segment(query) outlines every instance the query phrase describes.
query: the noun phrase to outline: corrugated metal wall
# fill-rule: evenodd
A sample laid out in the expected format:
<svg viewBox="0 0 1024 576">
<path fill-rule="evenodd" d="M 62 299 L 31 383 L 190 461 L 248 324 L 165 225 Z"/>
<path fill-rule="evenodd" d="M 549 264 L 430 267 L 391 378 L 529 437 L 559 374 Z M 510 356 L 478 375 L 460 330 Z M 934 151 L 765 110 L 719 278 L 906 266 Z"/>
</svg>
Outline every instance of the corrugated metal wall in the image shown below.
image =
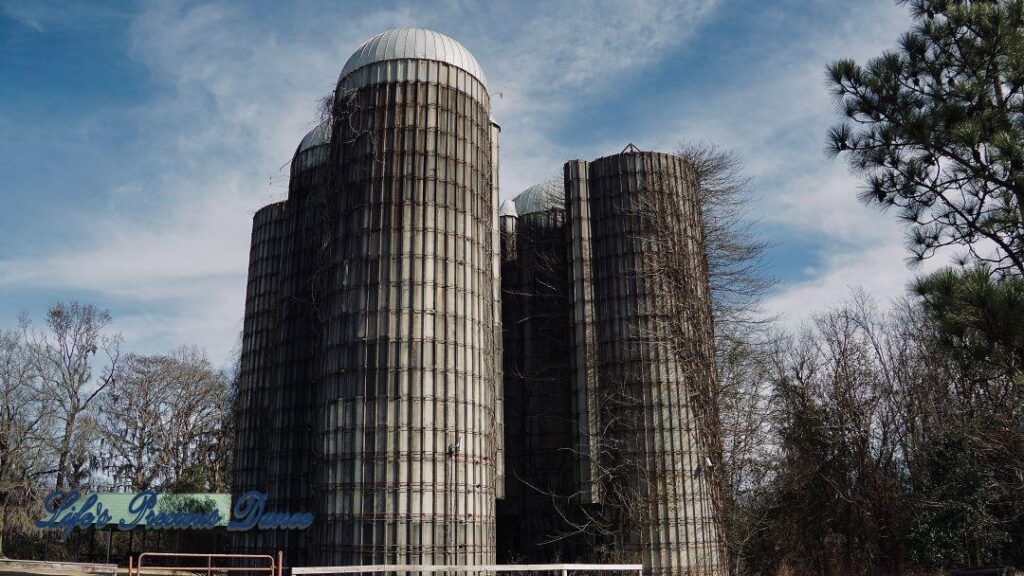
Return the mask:
<svg viewBox="0 0 1024 576">
<path fill-rule="evenodd" d="M 436 61 L 403 60 L 379 62 L 357 71 L 338 87 L 331 155 L 330 211 L 339 216 L 331 240 L 317 396 L 321 462 L 317 476 L 318 518 L 314 557 L 322 564 L 397 563 L 486 563 L 494 561 L 494 519 L 499 441 L 497 361 L 495 357 L 492 228 L 495 224 L 491 166 L 492 140 L 487 91 L 467 72 Z"/>
<path fill-rule="evenodd" d="M 234 453 L 233 492 L 235 496 L 250 490 L 266 490 L 270 477 L 265 457 L 270 451 L 274 433 L 272 428 L 274 393 L 273 389 L 275 348 L 280 317 L 279 292 L 285 235 L 287 227 L 287 206 L 285 202 L 278 202 L 264 207 L 254 214 L 239 379 L 239 387 L 236 410 L 236 437 Z M 264 547 L 264 543 L 259 533 L 249 532 L 237 535 L 235 549 L 252 550 Z"/>
<path fill-rule="evenodd" d="M 318 294 L 313 279 L 321 264 L 317 249 L 322 228 L 321 217 L 326 205 L 329 141 L 298 152 L 292 162 L 288 204 L 288 221 L 284 243 L 282 273 L 279 291 L 280 320 L 276 344 L 271 415 L 273 433 L 266 463 L 270 472 L 267 509 L 283 511 L 307 511 L 313 509 L 312 491 L 315 437 L 313 412 L 315 388 L 315 356 L 321 328 L 317 318 Z M 297 565 L 307 561 L 307 531 L 275 531 L 267 535 L 269 550 L 287 550 L 289 565 Z"/>
<path fill-rule="evenodd" d="M 506 217 L 502 274 L 505 353 L 505 375 L 507 497 L 499 506 L 499 545 L 503 561 L 545 562 L 581 559 L 583 555 L 581 536 L 565 519 L 577 517 L 573 495 L 577 492 L 574 480 L 575 452 L 570 373 L 571 337 L 569 319 L 572 310 L 568 280 L 564 208 L 559 203 L 554 208 L 521 214 L 518 218 Z"/>
<path fill-rule="evenodd" d="M 248 490 L 268 492 L 267 510 L 306 511 L 313 509 L 312 478 L 315 416 L 313 410 L 315 353 L 321 328 L 316 315 L 317 297 L 313 279 L 321 260 L 317 250 L 324 211 L 329 141 L 297 152 L 292 161 L 288 200 L 261 209 L 254 218 L 246 318 L 244 326 L 236 452 L 233 491 L 235 497 Z M 306 531 L 253 531 L 234 535 L 236 549 L 246 551 L 285 550 L 289 566 L 307 561 Z"/>
<path fill-rule="evenodd" d="M 642 499 L 636 533 L 623 535 L 623 546 L 638 550 L 651 574 L 721 574 L 718 534 L 708 475 L 693 408 L 696 378 L 713 378 L 712 335 L 698 192 L 692 169 L 678 156 L 646 152 L 628 152 L 587 163 L 573 162 L 566 165 L 566 185 L 571 216 L 580 221 L 571 225 L 576 289 L 577 301 L 577 351 L 592 354 L 588 324 L 585 244 L 590 244 L 594 321 L 596 340 L 597 394 L 605 436 L 600 440 L 612 463 L 630 471 L 627 478 L 610 475 L 610 482 L 638 482 Z M 649 211 L 663 209 L 662 202 L 674 202 L 675 229 L 653 229 Z M 692 278 L 684 292 L 666 282 L 665 269 L 670 266 L 684 267 Z M 687 239 L 683 259 L 677 250 L 670 254 L 654 234 L 678 235 Z M 577 386 L 587 385 L 589 358 L 580 360 L 576 354 Z M 636 504 L 612 501 L 613 486 L 605 488 L 605 506 Z M 679 329 L 688 336 L 680 349 Z"/>
<path fill-rule="evenodd" d="M 570 357 L 570 371 L 575 427 L 574 443 L 577 456 L 575 472 L 575 479 L 582 503 L 591 504 L 600 502 L 601 494 L 598 469 L 600 422 L 597 389 L 598 378 L 597 365 L 597 340 L 595 320 L 589 197 L 588 162 L 576 160 L 565 164 L 565 203 L 567 211 L 567 231 L 568 277 L 572 310 L 570 320 L 572 350 Z"/>
<path fill-rule="evenodd" d="M 502 255 L 501 248 L 501 224 L 498 209 L 500 202 L 500 188 L 499 184 L 500 170 L 499 162 L 500 150 L 499 144 L 500 126 L 491 121 L 492 213 L 492 273 L 491 280 L 493 296 L 493 310 L 494 327 L 492 336 L 494 349 L 493 357 L 496 364 L 495 383 L 495 417 L 496 421 L 495 434 L 497 445 L 495 451 L 496 478 L 495 487 L 496 497 L 500 499 L 505 497 L 505 414 L 503 384 L 503 335 L 502 286 L 500 280 Z"/>
</svg>

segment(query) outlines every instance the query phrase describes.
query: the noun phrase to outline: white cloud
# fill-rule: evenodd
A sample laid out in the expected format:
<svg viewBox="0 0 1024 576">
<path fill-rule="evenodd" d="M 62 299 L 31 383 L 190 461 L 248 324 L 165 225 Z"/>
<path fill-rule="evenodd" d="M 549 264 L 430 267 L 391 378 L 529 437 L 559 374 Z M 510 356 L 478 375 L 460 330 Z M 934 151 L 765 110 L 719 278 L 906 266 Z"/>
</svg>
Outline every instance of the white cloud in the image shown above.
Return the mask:
<svg viewBox="0 0 1024 576">
<path fill-rule="evenodd" d="M 40 16 L 36 11 L 32 10 L 32 4 L 12 1 L 0 5 L 0 12 L 20 24 L 37 32 L 42 32 L 44 29 L 42 25 Z"/>
<path fill-rule="evenodd" d="M 568 2 L 546 3 L 524 12 L 527 16 L 515 21 L 508 35 L 484 34 L 469 44 L 487 68 L 495 117 L 502 126 L 502 197 L 511 197 L 537 182 L 561 175 L 563 163 L 580 153 L 553 139 L 553 133 L 574 109 L 592 105 L 603 97 L 624 89 L 630 79 L 668 58 L 688 42 L 719 4 L 718 0 L 642 0 L 622 1 L 607 0 L 594 3 Z M 586 152 L 609 153 L 596 142 Z"/>
<path fill-rule="evenodd" d="M 0 285 L 96 292 L 126 309 L 112 311 L 131 349 L 154 352 L 193 342 L 206 348 L 215 362 L 227 362 L 237 339 L 243 313 L 251 215 L 269 201 L 282 199 L 287 193 L 287 168 L 281 172 L 302 135 L 315 124 L 315 102 L 330 91 L 347 56 L 364 40 L 390 27 L 413 25 L 438 28 L 468 45 L 487 69 L 494 98 L 495 115 L 503 125 L 503 185 L 510 194 L 559 170 L 567 154 L 551 136 L 562 115 L 582 100 L 597 98 L 641 67 L 651 65 L 685 43 L 715 2 L 638 0 L 634 2 L 603 2 L 600 6 L 560 3 L 472 16 L 481 7 L 453 2 L 422 10 L 412 7 L 358 13 L 340 5 L 331 10 L 295 6 L 282 21 L 272 21 L 232 3 L 147 4 L 131 26 L 132 52 L 163 88 L 156 98 L 126 112 L 146 135 L 147 147 L 125 161 L 146 163 L 148 175 L 138 181 L 116 182 L 90 213 L 81 217 L 79 243 L 47 254 L 20 255 L 0 263 Z M 26 12 L 22 21 L 46 21 Z"/>
<path fill-rule="evenodd" d="M 360 13 L 345 7 L 296 6 L 274 18 L 262 18 L 239 4 L 148 4 L 131 26 L 132 52 L 163 88 L 156 98 L 128 112 L 148 138 L 138 158 L 152 168 L 144 179 L 112 184 L 100 209 L 83 217 L 81 243 L 49 254 L 33 254 L 0 263 L 0 286 L 34 286 L 93 291 L 130 304 L 115 319 L 133 348 L 153 352 L 192 342 L 206 347 L 215 362 L 227 362 L 241 328 L 251 216 L 260 206 L 287 194 L 287 162 L 298 140 L 314 123 L 315 101 L 329 92 L 345 59 L 362 41 L 389 27 L 413 25 L 432 27 L 457 38 L 473 51 L 488 73 L 495 117 L 502 125 L 502 185 L 505 198 L 540 180 L 558 176 L 565 159 L 613 153 L 628 140 L 670 151 L 682 139 L 709 139 L 741 153 L 762 197 L 756 211 L 781 239 L 795 234 L 816 239 L 805 250 L 826 255 L 808 268 L 808 278 L 785 287 L 768 303 L 773 311 L 798 319 L 845 297 L 850 286 L 862 286 L 883 300 L 900 294 L 911 275 L 904 266 L 902 232 L 891 215 L 880 215 L 855 201 L 856 180 L 841 161 L 824 158 L 825 131 L 835 118 L 824 82 L 824 63 L 844 55 L 863 60 L 892 45 L 909 20 L 903 10 L 888 0 L 866 2 L 854 12 L 833 9 L 834 21 L 820 22 L 771 8 L 769 30 L 784 30 L 786 35 L 759 37 L 756 51 L 737 38 L 733 60 L 748 56 L 752 63 L 716 82 L 654 97 L 642 120 L 598 132 L 600 137 L 573 149 L 557 138 L 572 114 L 621 95 L 635 79 L 678 56 L 721 9 L 717 2 L 646 0 L 487 6 L 453 0 L 424 9 L 413 6 Z M 44 22 L 43 16 L 28 14 L 22 20 Z"/>
<path fill-rule="evenodd" d="M 835 253 L 827 256 L 821 271 L 810 280 L 792 285 L 768 301 L 768 308 L 780 317 L 784 327 L 793 329 L 810 320 L 812 316 L 822 312 L 848 298 L 854 289 L 862 289 L 883 304 L 896 299 L 904 295 L 908 284 L 916 274 L 923 274 L 940 268 L 943 264 L 942 260 L 935 259 L 926 261 L 917 269 L 910 272 L 906 267 L 907 254 L 900 243 L 888 243 L 880 246 Z"/>
<path fill-rule="evenodd" d="M 778 294 L 769 300 L 768 308 L 792 327 L 813 314 L 848 297 L 851 288 L 861 287 L 882 302 L 902 295 L 913 276 L 949 263 L 949 251 L 913 271 L 906 266 L 905 231 L 894 215 L 860 203 L 856 194 L 863 185 L 859 177 L 849 172 L 844 158 L 830 159 L 825 153 L 826 131 L 836 120 L 835 106 L 825 83 L 825 64 L 845 56 L 863 62 L 895 46 L 900 34 L 911 25 L 906 9 L 886 0 L 859 3 L 856 11 L 833 9 L 829 20 L 802 20 L 798 13 L 775 13 L 779 20 L 766 28 L 786 32 L 767 38 L 747 64 L 721 84 L 681 95 L 676 103 L 668 96 L 659 127 L 653 127 L 648 136 L 658 148 L 673 149 L 679 140 L 710 140 L 739 153 L 760 197 L 753 212 L 771 231 L 775 241 L 800 237 L 809 263 L 817 254 L 820 260 L 804 268 L 807 276 L 781 286 Z"/>
<path fill-rule="evenodd" d="M 63 0 L 3 0 L 0 4 L 0 16 L 6 16 L 27 28 L 39 33 L 46 32 L 52 29 L 73 27 L 86 23 L 94 23 L 112 18 L 127 19 L 127 13 L 116 6 L 87 5 Z"/>
</svg>

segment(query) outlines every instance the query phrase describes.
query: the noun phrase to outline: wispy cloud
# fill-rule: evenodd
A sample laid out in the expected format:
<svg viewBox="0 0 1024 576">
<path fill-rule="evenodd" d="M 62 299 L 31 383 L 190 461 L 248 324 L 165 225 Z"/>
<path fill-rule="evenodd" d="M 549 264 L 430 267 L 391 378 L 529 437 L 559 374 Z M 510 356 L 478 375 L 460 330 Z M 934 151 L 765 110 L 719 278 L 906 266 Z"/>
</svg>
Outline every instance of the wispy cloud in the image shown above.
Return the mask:
<svg viewBox="0 0 1024 576">
<path fill-rule="evenodd" d="M 852 291 L 861 289 L 884 304 L 904 296 L 912 274 L 906 268 L 906 254 L 900 244 L 887 244 L 874 247 L 867 247 L 851 251 L 828 253 L 820 267 L 810 280 L 793 284 L 770 300 L 769 307 L 783 319 L 785 326 L 792 329 L 809 320 L 812 315 L 823 311 L 848 297 Z M 943 265 L 943 260 L 930 260 L 912 273 L 921 274 L 935 270 Z"/>
<path fill-rule="evenodd" d="M 773 240 L 803 246 L 803 275 L 784 279 L 776 295 L 769 300 L 768 307 L 791 328 L 849 294 L 850 288 L 861 287 L 882 301 L 902 296 L 912 276 L 948 263 L 947 253 L 914 271 L 906 266 L 905 233 L 893 215 L 859 203 L 856 193 L 863 185 L 858 176 L 849 171 L 844 160 L 827 158 L 824 149 L 827 129 L 836 119 L 836 109 L 825 83 L 825 64 L 840 57 L 851 57 L 863 62 L 892 47 L 911 21 L 905 9 L 888 0 L 861 2 L 855 12 L 838 3 L 809 2 L 805 11 L 764 8 L 763 38 L 734 38 L 737 43 L 756 42 L 756 50 L 744 45 L 725 49 L 743 57 L 741 62 L 727 54 L 721 59 L 732 62 L 732 69 L 716 84 L 709 83 L 696 90 L 666 96 L 646 135 L 655 146 L 670 150 L 682 139 L 711 140 L 742 155 L 758 196 L 753 212 Z"/>
<path fill-rule="evenodd" d="M 0 14 L 8 17 L 22 25 L 38 32 L 43 32 L 43 26 L 39 15 L 33 10 L 31 4 L 21 2 L 11 1 L 0 4 Z"/>
<path fill-rule="evenodd" d="M 142 65 L 156 89 L 146 99 L 122 111 L 143 142 L 124 159 L 135 169 L 113 177 L 105 190 L 89 190 L 92 207 L 75 220 L 74 243 L 28 254 L 0 254 L 0 290 L 81 291 L 105 296 L 132 347 L 153 352 L 192 342 L 206 347 L 215 361 L 227 361 L 241 328 L 251 216 L 260 206 L 287 195 L 287 163 L 300 137 L 315 124 L 315 103 L 331 90 L 346 59 L 361 42 L 388 28 L 413 25 L 433 28 L 457 38 L 477 56 L 489 76 L 494 116 L 502 126 L 502 188 L 507 198 L 536 181 L 558 175 L 565 159 L 614 153 L 628 141 L 669 151 L 681 140 L 708 138 L 742 155 L 760 198 L 754 210 L 772 236 L 796 245 L 803 274 L 787 279 L 769 306 L 794 322 L 846 295 L 849 286 L 862 286 L 882 299 L 898 296 L 911 275 L 904 266 L 903 233 L 893 218 L 861 206 L 854 197 L 860 182 L 840 162 L 825 157 L 822 144 L 835 113 L 823 80 L 825 62 L 844 55 L 863 60 L 890 46 L 909 21 L 905 11 L 888 0 L 869 0 L 852 13 L 843 4 L 825 2 L 766 4 L 739 1 L 660 0 L 487 4 L 451 0 L 424 7 L 414 3 L 375 8 L 352 4 L 307 4 L 262 7 L 226 2 L 145 4 L 126 29 L 132 59 Z M 40 34 L 67 21 L 51 4 L 4 3 L 4 14 Z M 32 121 L 4 118 L 5 128 L 29 130 Z"/>
<path fill-rule="evenodd" d="M 688 43 L 719 5 L 718 0 L 649 0 L 605 1 L 595 3 L 565 2 L 541 4 L 534 10 L 518 10 L 526 16 L 512 15 L 504 34 L 485 33 L 473 39 L 473 51 L 479 45 L 490 77 L 494 116 L 502 126 L 502 195 L 509 197 L 542 180 L 561 175 L 562 164 L 573 157 L 573 149 L 555 136 L 578 108 L 597 105 L 605 97 L 623 92 L 632 79 L 663 62 Z M 577 127 L 585 133 L 591 127 Z"/>
<path fill-rule="evenodd" d="M 235 3 L 149 3 L 130 25 L 131 56 L 143 64 L 161 88 L 154 97 L 125 112 L 145 136 L 145 147 L 126 160 L 143 165 L 136 180 L 114 184 L 96 199 L 97 209 L 83 216 L 76 243 L 46 253 L 0 257 L 0 287 L 90 291 L 112 301 L 118 326 L 135 349 L 155 352 L 190 342 L 205 346 L 216 361 L 227 360 L 241 330 L 251 214 L 265 203 L 285 197 L 287 190 L 287 163 L 299 139 L 315 122 L 315 102 L 330 91 L 346 58 L 364 40 L 384 29 L 407 25 L 430 26 L 457 37 L 475 53 L 487 69 L 494 98 L 494 114 L 504 126 L 502 167 L 505 189 L 511 194 L 560 167 L 566 156 L 553 131 L 577 102 L 596 101 L 646 65 L 652 67 L 688 41 L 715 3 L 637 1 L 581 5 L 576 3 L 538 4 L 530 8 L 508 7 L 474 17 L 481 7 L 449 1 L 424 10 L 417 5 L 365 11 L 346 6 L 299 5 L 268 14 Z"/>
<path fill-rule="evenodd" d="M 113 6 L 70 2 L 66 0 L 1 0 L 0 5 L 0 16 L 6 16 L 25 27 L 41 33 L 56 29 L 80 26 L 84 23 L 91 23 L 112 18 L 127 19 L 128 13 Z"/>
</svg>

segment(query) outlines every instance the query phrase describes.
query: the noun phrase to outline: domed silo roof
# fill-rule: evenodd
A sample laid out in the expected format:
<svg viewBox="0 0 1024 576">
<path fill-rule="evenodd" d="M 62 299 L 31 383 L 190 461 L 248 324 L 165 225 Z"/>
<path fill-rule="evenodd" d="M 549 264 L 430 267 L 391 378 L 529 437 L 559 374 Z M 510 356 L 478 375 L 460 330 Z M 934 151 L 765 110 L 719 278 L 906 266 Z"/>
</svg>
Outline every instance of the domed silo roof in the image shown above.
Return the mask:
<svg viewBox="0 0 1024 576">
<path fill-rule="evenodd" d="M 528 188 L 513 199 L 517 213 L 521 217 L 532 213 L 543 212 L 550 210 L 564 210 L 565 205 L 564 182 L 556 179 L 542 182 Z"/>
<path fill-rule="evenodd" d="M 330 119 L 326 119 L 311 130 L 302 138 L 294 154 L 291 162 L 293 171 L 297 170 L 302 171 L 323 165 L 327 162 L 329 155 L 329 146 L 332 135 L 332 123 Z"/>
<path fill-rule="evenodd" d="M 323 145 L 330 144 L 332 135 L 332 124 L 329 118 L 323 121 L 307 133 L 300 142 L 295 154 L 298 154 L 318 146 Z"/>
<path fill-rule="evenodd" d="M 354 71 L 373 63 L 390 60 L 417 59 L 433 60 L 443 62 L 464 70 L 474 77 L 486 88 L 488 83 L 481 67 L 472 53 L 457 41 L 448 36 L 431 30 L 419 28 L 397 28 L 377 35 L 364 43 L 348 60 L 341 71 L 339 82 Z"/>
<path fill-rule="evenodd" d="M 505 200 L 500 204 L 498 213 L 499 217 L 507 217 L 505 216 L 517 217 L 518 213 L 514 202 L 510 200 Z"/>
</svg>

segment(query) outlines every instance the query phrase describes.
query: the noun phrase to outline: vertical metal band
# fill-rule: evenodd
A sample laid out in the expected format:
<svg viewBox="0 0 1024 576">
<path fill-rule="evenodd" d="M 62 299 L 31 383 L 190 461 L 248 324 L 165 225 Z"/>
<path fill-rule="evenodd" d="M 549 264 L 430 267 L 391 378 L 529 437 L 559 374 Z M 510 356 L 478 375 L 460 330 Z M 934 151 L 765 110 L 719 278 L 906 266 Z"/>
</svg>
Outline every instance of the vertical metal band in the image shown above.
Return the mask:
<svg viewBox="0 0 1024 576">
<path fill-rule="evenodd" d="M 601 501 L 600 489 L 597 479 L 599 419 L 597 385 L 597 340 L 595 322 L 591 243 L 591 220 L 590 216 L 588 162 L 579 160 L 567 162 L 564 167 L 565 189 L 565 202 L 568 228 L 569 272 L 572 294 L 572 321 L 573 348 L 571 360 L 573 411 L 576 424 L 577 480 L 582 499 L 587 504 Z"/>
</svg>

